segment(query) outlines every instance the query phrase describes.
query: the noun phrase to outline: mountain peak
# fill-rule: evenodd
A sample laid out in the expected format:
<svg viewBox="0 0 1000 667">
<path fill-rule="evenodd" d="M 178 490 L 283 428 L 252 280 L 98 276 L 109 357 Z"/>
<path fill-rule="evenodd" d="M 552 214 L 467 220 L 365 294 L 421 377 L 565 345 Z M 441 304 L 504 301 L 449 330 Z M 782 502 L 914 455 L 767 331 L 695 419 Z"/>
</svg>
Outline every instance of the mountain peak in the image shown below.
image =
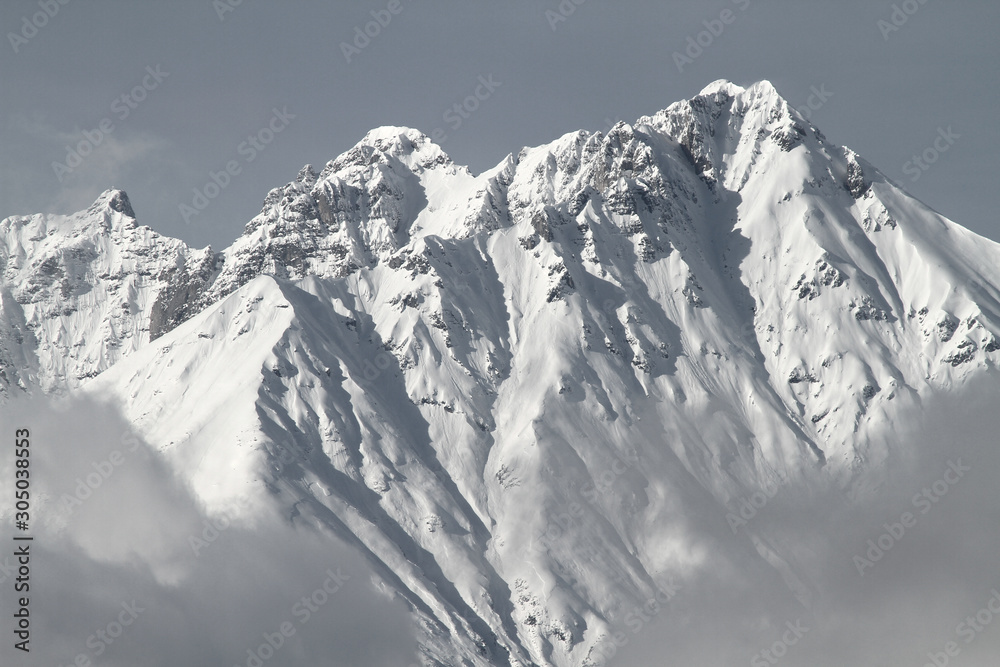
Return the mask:
<svg viewBox="0 0 1000 667">
<path fill-rule="evenodd" d="M 376 147 L 384 151 L 390 146 L 405 146 L 405 140 L 415 145 L 429 139 L 424 133 L 417 129 L 404 126 L 394 126 L 388 125 L 374 128 L 368 131 L 359 143 Z"/>
<path fill-rule="evenodd" d="M 719 79 L 704 87 L 696 97 L 704 97 L 715 96 L 721 94 L 727 97 L 736 97 L 747 94 L 756 97 L 771 97 L 782 99 L 780 94 L 771 82 L 767 79 L 763 79 L 753 83 L 746 87 L 741 86 L 726 79 Z"/>
<path fill-rule="evenodd" d="M 413 128 L 396 126 L 382 126 L 369 131 L 348 154 L 356 150 L 368 148 L 399 160 L 416 173 L 435 166 L 452 164 L 450 157 L 424 133 Z"/>
<path fill-rule="evenodd" d="M 681 583 L 687 590 L 741 559 L 757 578 L 786 582 L 804 605 L 815 596 L 790 539 L 722 518 L 774 482 L 863 490 L 861 474 L 895 462 L 888 440 L 924 396 L 995 372 L 1000 356 L 1000 246 L 967 232 L 910 198 L 851 151 L 824 144 L 766 80 L 744 87 L 722 80 L 636 124 L 617 123 L 606 133 L 575 132 L 507 157 L 495 169 L 473 176 L 417 129 L 379 127 L 317 174 L 307 164 L 289 184 L 271 190 L 245 232 L 221 253 L 198 250 L 135 225 L 126 193 L 109 189 L 83 214 L 8 218 L 0 226 L 0 398 L 35 389 L 56 392 L 81 387 L 118 405 L 207 505 L 253 493 L 279 504 L 283 515 L 344 535 L 366 550 L 386 588 L 410 604 L 429 663 L 550 667 L 592 664 L 626 611 Z"/>
<path fill-rule="evenodd" d="M 300 170 L 297 175 L 295 180 L 304 184 L 308 187 L 314 185 L 318 177 L 312 165 L 313 164 L 305 164 Z"/>
<path fill-rule="evenodd" d="M 754 109 L 758 111 L 771 121 L 790 114 L 790 106 L 769 80 L 760 80 L 746 87 L 740 86 L 724 79 L 719 79 L 702 89 L 700 93 L 690 100 L 678 104 L 693 104 L 697 106 L 704 106 L 706 99 L 716 106 L 733 104 L 735 109 L 749 110 Z"/>
<path fill-rule="evenodd" d="M 327 163 L 318 178 L 321 182 L 334 173 L 353 168 L 367 169 L 370 165 L 395 160 L 401 163 L 416 175 L 439 166 L 454 165 L 450 157 L 424 133 L 412 128 L 393 126 L 382 126 L 369 131 L 361 140 L 350 149 Z"/>
<path fill-rule="evenodd" d="M 718 79 L 708 85 L 700 91 L 699 96 L 710 96 L 722 93 L 732 97 L 744 92 L 746 89 L 726 79 Z"/>
<path fill-rule="evenodd" d="M 90 210 L 95 211 L 103 209 L 109 209 L 114 212 L 125 216 L 134 219 L 135 215 L 127 194 L 123 190 L 112 188 L 103 192 L 95 201 Z"/>
<path fill-rule="evenodd" d="M 116 230 L 130 230 L 138 227 L 133 209 L 127 194 L 122 190 L 115 188 L 110 188 L 101 193 L 85 213 L 61 217 L 70 225 L 81 225 L 88 227 L 95 225 L 99 228 L 107 231 Z"/>
</svg>

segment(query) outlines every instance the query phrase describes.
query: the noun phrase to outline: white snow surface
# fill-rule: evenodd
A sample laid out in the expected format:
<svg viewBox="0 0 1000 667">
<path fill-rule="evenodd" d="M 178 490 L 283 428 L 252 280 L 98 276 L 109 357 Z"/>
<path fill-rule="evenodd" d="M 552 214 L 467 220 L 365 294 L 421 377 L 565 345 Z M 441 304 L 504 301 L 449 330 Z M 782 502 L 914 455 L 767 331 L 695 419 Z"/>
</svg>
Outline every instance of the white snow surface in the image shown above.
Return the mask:
<svg viewBox="0 0 1000 667">
<path fill-rule="evenodd" d="M 291 183 L 268 192 L 261 212 L 225 251 L 197 250 L 138 225 L 124 192 L 109 189 L 86 211 L 70 216 L 18 216 L 0 221 L 0 388 L 4 394 L 85 392 L 112 400 L 172 462 L 211 509 L 246 494 L 284 506 L 290 519 L 323 524 L 365 553 L 390 590 L 408 602 L 419 625 L 425 659 L 443 664 L 585 666 L 631 601 L 641 603 L 715 559 L 743 558 L 720 550 L 732 501 L 778 480 L 823 476 L 850 490 L 892 458 L 890 439 L 906 409 L 932 391 L 947 391 L 996 366 L 1000 344 L 1000 248 L 922 205 L 847 148 L 833 146 L 764 81 L 745 88 L 719 80 L 695 97 L 602 134 L 578 131 L 507 157 L 498 167 L 475 177 L 416 129 L 379 127 L 317 173 L 307 165 Z M 755 554 L 802 598 L 810 594 L 793 558 L 755 540 Z M 689 510 L 709 503 L 720 519 L 692 537 Z"/>
</svg>

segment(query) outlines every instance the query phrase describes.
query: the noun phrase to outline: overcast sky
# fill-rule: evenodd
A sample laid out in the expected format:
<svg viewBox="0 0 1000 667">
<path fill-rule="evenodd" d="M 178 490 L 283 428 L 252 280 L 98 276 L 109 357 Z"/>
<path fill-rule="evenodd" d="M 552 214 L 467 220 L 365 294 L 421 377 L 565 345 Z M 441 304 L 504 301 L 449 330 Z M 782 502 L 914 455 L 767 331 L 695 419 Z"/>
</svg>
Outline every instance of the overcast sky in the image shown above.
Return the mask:
<svg viewBox="0 0 1000 667">
<path fill-rule="evenodd" d="M 794 107 L 807 103 L 813 87 L 832 94 L 811 117 L 830 140 L 850 146 L 933 208 L 981 234 L 1000 240 L 994 158 L 1000 151 L 997 122 L 1000 4 L 990 0 L 900 3 L 893 26 L 893 3 L 886 0 L 715 0 L 708 2 L 565 0 L 559 16 L 559 0 L 511 0 L 506 2 L 421 0 L 334 2 L 241 0 L 148 2 L 133 0 L 48 0 L 59 9 L 52 18 L 42 15 L 38 0 L 5 0 L 0 7 L 5 42 L 0 47 L 0 165 L 0 215 L 83 210 L 108 186 L 126 189 L 141 222 L 197 246 L 225 247 L 259 209 L 268 190 L 292 180 L 305 162 L 321 166 L 355 144 L 371 127 L 392 124 L 446 132 L 445 151 L 477 173 L 498 163 L 506 154 L 580 128 L 599 130 L 616 117 L 628 121 L 693 95 L 714 79 L 727 78 L 741 84 L 769 78 Z M 179 209 L 232 160 L 240 171 L 187 225 Z M 933 145 L 940 127 L 959 136 L 928 171 L 904 171 L 904 163 Z M 491 95 L 468 118 L 444 117 L 451 106 L 475 92 L 481 76 L 496 83 Z M 707 25 L 722 34 L 700 36 L 705 48 L 681 68 L 674 60 Z M 373 19 L 373 11 L 388 23 L 356 51 L 344 50 Z M 273 124 L 280 131 L 260 150 L 242 142 Z M 89 137 L 97 146 L 78 164 L 66 151 Z M 715 21 L 727 9 L 728 25 Z M 288 115 L 273 121 L 275 109 Z"/>
</svg>

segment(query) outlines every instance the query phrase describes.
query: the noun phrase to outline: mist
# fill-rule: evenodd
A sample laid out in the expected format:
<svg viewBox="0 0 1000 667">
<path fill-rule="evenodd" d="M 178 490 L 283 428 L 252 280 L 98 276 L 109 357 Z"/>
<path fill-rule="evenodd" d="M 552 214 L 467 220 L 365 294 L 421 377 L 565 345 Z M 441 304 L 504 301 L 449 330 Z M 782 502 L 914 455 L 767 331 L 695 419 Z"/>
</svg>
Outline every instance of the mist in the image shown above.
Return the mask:
<svg viewBox="0 0 1000 667">
<path fill-rule="evenodd" d="M 16 428 L 29 428 L 31 440 L 31 624 L 30 665 L 133 666 L 217 665 L 221 666 L 406 665 L 415 661 L 416 644 L 405 605 L 380 592 L 371 569 L 359 556 L 328 532 L 278 514 L 276 506 L 249 495 L 222 512 L 207 513 L 185 484 L 175 477 L 165 459 L 139 438 L 113 408 L 86 398 L 61 401 L 40 398 L 14 400 L 2 410 L 2 421 L 11 438 Z M 11 448 L 5 448 L 0 473 L 6 495 L 13 477 Z M 12 618 L 13 595 L 3 595 L 3 618 Z M 6 534 L 13 534 L 12 516 L 6 513 L 0 519 Z M 5 580 L 13 561 L 0 558 Z M 4 655 L 16 653 L 5 640 Z"/>
<path fill-rule="evenodd" d="M 753 562 L 742 565 L 719 555 L 732 568 L 708 566 L 680 586 L 680 593 L 648 620 L 621 627 L 618 646 L 605 651 L 605 665 L 780 665 L 810 667 L 993 666 L 1000 651 L 1000 490 L 995 471 L 1000 469 L 1000 397 L 988 388 L 997 378 L 988 376 L 950 397 L 930 396 L 909 417 L 910 428 L 888 436 L 893 453 L 885 468 L 862 473 L 854 486 L 870 490 L 858 492 L 843 488 L 821 473 L 809 485 L 781 487 L 752 520 L 738 530 L 733 542 L 755 539 L 784 555 L 791 581 L 758 576 Z"/>
</svg>

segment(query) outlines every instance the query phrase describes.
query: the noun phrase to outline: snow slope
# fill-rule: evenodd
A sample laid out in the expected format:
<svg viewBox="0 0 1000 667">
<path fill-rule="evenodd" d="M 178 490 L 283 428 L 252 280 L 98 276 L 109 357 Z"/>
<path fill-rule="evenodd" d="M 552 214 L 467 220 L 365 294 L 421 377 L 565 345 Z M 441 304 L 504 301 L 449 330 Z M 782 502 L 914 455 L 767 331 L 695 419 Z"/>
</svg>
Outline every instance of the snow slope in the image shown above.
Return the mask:
<svg viewBox="0 0 1000 667">
<path fill-rule="evenodd" d="M 86 213 L 6 219 L 1 223 L 3 391 L 84 391 L 114 399 L 212 507 L 246 494 L 283 505 L 291 519 L 324 525 L 357 546 L 419 620 L 426 659 L 442 664 L 585 665 L 629 608 L 710 567 L 743 567 L 780 580 L 806 605 L 813 592 L 793 553 L 751 531 L 734 537 L 724 517 L 738 499 L 769 485 L 825 478 L 856 494 L 892 459 L 892 435 L 907 409 L 931 391 L 949 391 L 995 367 L 1000 343 L 1000 248 L 921 205 L 849 149 L 832 145 L 763 81 L 745 89 L 724 80 L 669 108 L 601 133 L 576 132 L 508 157 L 494 169 L 474 177 L 416 129 L 378 128 L 318 173 L 307 165 L 289 185 L 272 190 L 242 236 L 222 252 L 192 249 L 137 225 L 124 193 L 109 190 Z"/>
</svg>

